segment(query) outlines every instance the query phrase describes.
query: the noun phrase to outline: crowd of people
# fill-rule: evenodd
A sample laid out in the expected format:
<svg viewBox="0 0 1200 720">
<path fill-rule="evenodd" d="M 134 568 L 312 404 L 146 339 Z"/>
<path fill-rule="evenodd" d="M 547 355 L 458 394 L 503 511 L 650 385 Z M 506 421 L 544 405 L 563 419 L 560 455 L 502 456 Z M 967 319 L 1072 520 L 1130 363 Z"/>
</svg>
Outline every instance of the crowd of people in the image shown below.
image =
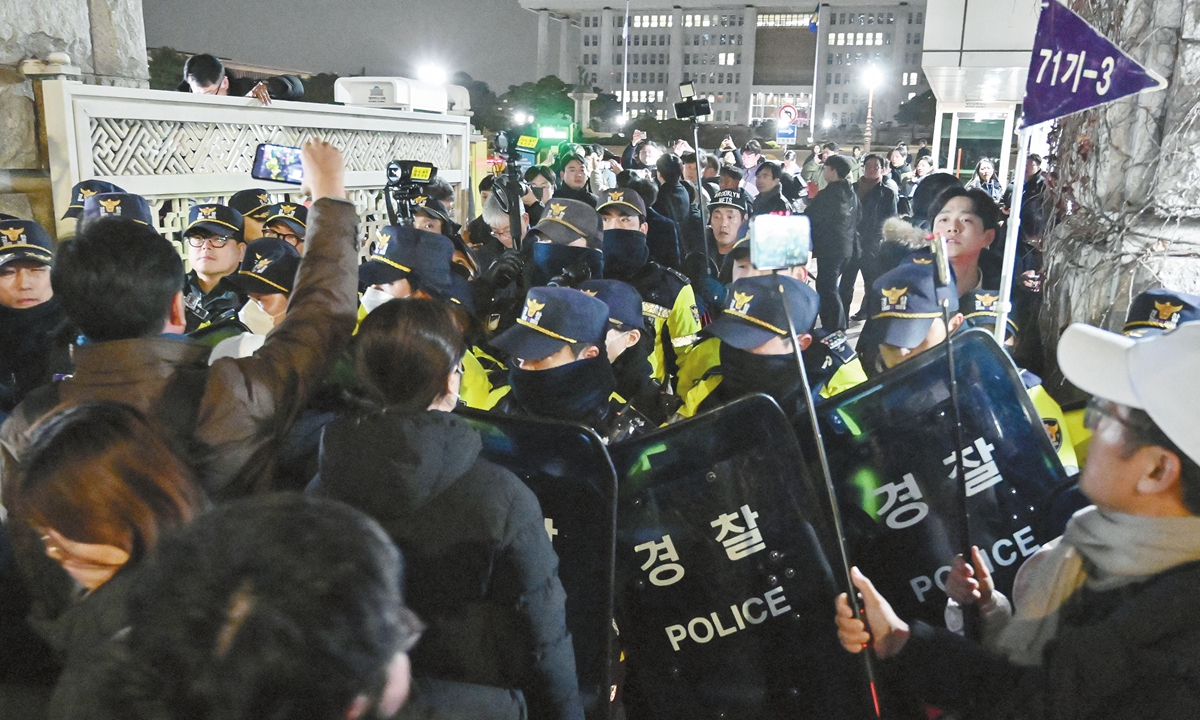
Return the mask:
<svg viewBox="0 0 1200 720">
<path fill-rule="evenodd" d="M 459 226 L 453 189 L 434 181 L 406 209 L 411 220 L 362 239 L 338 149 L 314 140 L 302 149 L 307 204 L 254 189 L 190 208 L 182 250 L 162 236 L 147 200 L 96 180 L 77 184 L 68 211 L 78 230 L 60 243 L 29 219 L 0 219 L 0 496 L 5 532 L 0 543 L 0 702 L 18 697 L 52 718 L 312 717 L 583 718 L 559 565 L 536 497 L 515 475 L 481 457 L 482 438 L 458 408 L 582 424 L 611 446 L 758 392 L 772 397 L 790 418 L 940 345 L 963 328 L 996 326 L 1007 199 L 990 160 L 981 160 L 966 186 L 924 152 L 844 153 L 835 142 L 813 147 L 804 161 L 770 159 L 756 140 L 704 153 L 681 142 L 664 149 L 637 132 L 622 154 L 568 143 L 526 171 L 514 193 L 493 175 L 480 181 L 481 213 Z M 996 592 L 981 558 L 957 561 L 947 587 L 956 605 L 979 605 L 986 629 L 985 647 L 899 618 L 863 575 L 854 578 L 866 608 L 862 620 L 840 599 L 836 626 L 848 651 L 872 648 L 924 701 L 951 710 L 1005 717 L 1102 717 L 1115 702 L 1130 717 L 1185 717 L 1198 708 L 1189 592 L 1200 556 L 1200 439 L 1186 408 L 1199 399 L 1190 366 L 1200 351 L 1200 298 L 1156 289 L 1134 301 L 1124 337 L 1074 326 L 1059 341 L 1060 365 L 1070 381 L 1097 398 L 1075 426 L 1028 368 L 1021 374 L 1065 468 L 1077 472 L 1084 439 L 1091 435 L 1072 520 L 1024 566 L 1011 600 Z M 1019 365 L 1036 358 L 1045 184 L 1035 155 L 1026 171 L 1014 311 L 1008 321 L 1006 347 Z M 772 274 L 751 265 L 747 232 L 754 216 L 802 214 L 810 219 L 815 278 L 805 263 Z M 954 281 L 939 286 L 929 235 L 945 237 Z M 196 93 L 226 86 L 200 60 L 188 79 Z M 795 363 L 794 344 L 802 350 L 809 386 Z M 855 346 L 845 331 L 865 320 Z M 864 300 L 852 310 L 860 276 Z"/>
</svg>

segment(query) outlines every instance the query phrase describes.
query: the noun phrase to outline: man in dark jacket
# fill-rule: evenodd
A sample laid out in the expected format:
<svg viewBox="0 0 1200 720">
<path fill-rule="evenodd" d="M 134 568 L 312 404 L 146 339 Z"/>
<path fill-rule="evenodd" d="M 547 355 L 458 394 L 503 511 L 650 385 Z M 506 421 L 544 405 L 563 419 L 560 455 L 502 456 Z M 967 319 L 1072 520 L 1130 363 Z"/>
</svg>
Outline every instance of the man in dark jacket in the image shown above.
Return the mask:
<svg viewBox="0 0 1200 720">
<path fill-rule="evenodd" d="M 286 100 L 300 100 L 304 94 L 303 82 L 296 75 L 285 75 L 272 77 L 266 80 L 257 80 L 229 75 L 221 60 L 209 54 L 200 54 L 188 58 L 184 68 L 184 79 L 178 88 L 180 91 L 211 95 L 224 95 L 254 97 L 265 105 L 269 105 L 272 98 Z"/>
<path fill-rule="evenodd" d="M 780 165 L 772 161 L 764 161 L 759 165 L 755 179 L 758 194 L 753 201 L 753 212 L 755 216 L 765 214 L 791 214 L 791 208 L 783 195 L 783 173 Z"/>
<path fill-rule="evenodd" d="M 60 303 L 54 298 L 50 280 L 53 242 L 49 234 L 36 222 L 17 220 L 0 221 L 0 419 L 13 409 L 27 393 L 50 381 L 54 372 L 68 372 L 69 364 L 65 342 L 59 348 L 58 333 L 65 319 Z"/>
<path fill-rule="evenodd" d="M 980 603 L 988 651 L 943 629 L 903 622 L 865 576 L 854 570 L 854 582 L 863 598 L 869 636 L 863 622 L 853 617 L 844 594 L 838 598 L 837 619 L 842 646 L 855 653 L 871 646 L 887 672 L 924 701 L 969 717 L 1074 719 L 1078 720 L 1200 717 L 1200 620 L 1194 610 L 1200 596 L 1200 432 L 1193 418 L 1200 391 L 1193 368 L 1200 359 L 1200 325 L 1185 323 L 1172 332 L 1135 340 L 1080 324 L 1069 326 L 1058 343 L 1058 365 L 1070 382 L 1092 395 L 1086 423 L 1093 433 L 1079 488 L 1095 505 L 1075 513 L 1062 536 L 1043 545 L 1018 572 L 1011 610 L 992 607 L 994 589 L 980 554 L 967 574 L 972 599 Z M 960 556 L 954 563 L 963 570 L 969 568 Z"/>
<path fill-rule="evenodd" d="M 681 269 L 683 260 L 685 256 L 682 251 L 678 227 L 674 221 L 655 210 L 654 205 L 658 196 L 658 188 L 655 182 L 638 176 L 626 170 L 617 175 L 617 188 L 627 188 L 637 193 L 641 198 L 646 209 L 647 237 L 651 260 L 670 268 Z"/>
<path fill-rule="evenodd" d="M 847 312 L 852 304 L 857 276 L 861 273 L 866 291 L 862 306 L 852 319 L 862 320 L 867 318 L 871 309 L 866 306 L 871 286 L 880 273 L 876 258 L 883 236 L 883 224 L 888 218 L 897 216 L 897 192 L 884 171 L 882 156 L 870 154 L 863 159 L 863 175 L 853 187 L 859 203 L 859 220 L 857 226 L 857 252 L 844 269 L 840 284 L 840 299 Z"/>
<path fill-rule="evenodd" d="M 189 460 L 210 495 L 221 499 L 271 487 L 275 450 L 295 416 L 349 340 L 355 324 L 358 247 L 356 208 L 344 199 L 344 167 L 340 152 L 323 141 L 311 141 L 303 150 L 306 182 L 316 200 L 311 209 L 307 248 L 291 297 L 287 316 L 252 358 L 222 359 L 208 367 L 210 346 L 177 338 L 185 323 L 182 262 L 173 246 L 154 231 L 131 220 L 97 220 L 58 254 L 51 281 L 68 317 L 88 339 L 74 350 L 76 372 L 71 378 L 29 394 L 0 429 L 0 488 L 16 480 L 20 458 L 37 421 L 59 404 L 109 399 L 127 403 L 164 425 L 188 450 Z"/>
<path fill-rule="evenodd" d="M 825 160 L 823 173 L 827 183 L 805 210 L 812 226 L 813 255 L 818 262 L 816 288 L 820 297 L 820 318 L 822 328 L 828 332 L 847 328 L 846 312 L 839 294 L 838 284 L 845 267 L 855 253 L 859 206 L 854 190 L 846 179 L 851 170 L 850 162 L 841 155 L 833 155 Z"/>
<path fill-rule="evenodd" d="M 672 154 L 664 154 L 657 160 L 656 171 L 659 187 L 657 197 L 653 205 L 657 212 L 672 220 L 678 226 L 681 256 L 686 258 L 691 252 L 703 251 L 704 234 L 698 207 L 692 204 L 689 193 L 682 183 L 683 166 L 679 157 Z"/>
</svg>

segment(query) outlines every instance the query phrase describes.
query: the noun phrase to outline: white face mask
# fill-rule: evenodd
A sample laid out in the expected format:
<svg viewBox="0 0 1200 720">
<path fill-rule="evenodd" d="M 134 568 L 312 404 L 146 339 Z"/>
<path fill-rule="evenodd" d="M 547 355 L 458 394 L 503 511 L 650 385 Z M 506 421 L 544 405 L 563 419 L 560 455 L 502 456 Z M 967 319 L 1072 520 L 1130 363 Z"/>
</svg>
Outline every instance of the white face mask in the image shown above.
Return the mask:
<svg viewBox="0 0 1200 720">
<path fill-rule="evenodd" d="M 362 295 L 361 300 L 362 304 L 367 311 L 369 313 L 387 301 L 394 299 L 390 294 L 373 286 L 367 289 Z"/>
</svg>

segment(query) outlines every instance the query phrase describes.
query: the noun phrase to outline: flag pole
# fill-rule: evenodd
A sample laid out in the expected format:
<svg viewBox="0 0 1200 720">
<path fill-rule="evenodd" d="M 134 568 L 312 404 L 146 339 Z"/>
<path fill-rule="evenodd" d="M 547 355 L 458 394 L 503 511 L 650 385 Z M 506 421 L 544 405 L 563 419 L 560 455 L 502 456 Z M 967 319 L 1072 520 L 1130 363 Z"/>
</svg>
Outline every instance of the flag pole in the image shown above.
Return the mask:
<svg viewBox="0 0 1200 720">
<path fill-rule="evenodd" d="M 1005 340 L 1007 321 L 1012 309 L 1011 299 L 1018 242 L 1031 131 L 1031 127 L 1023 127 L 1019 133 L 1019 145 L 1014 176 L 1014 186 L 1008 219 L 999 292 L 1000 296 L 997 306 L 997 319 L 994 331 L 995 340 L 1003 347 Z"/>
</svg>

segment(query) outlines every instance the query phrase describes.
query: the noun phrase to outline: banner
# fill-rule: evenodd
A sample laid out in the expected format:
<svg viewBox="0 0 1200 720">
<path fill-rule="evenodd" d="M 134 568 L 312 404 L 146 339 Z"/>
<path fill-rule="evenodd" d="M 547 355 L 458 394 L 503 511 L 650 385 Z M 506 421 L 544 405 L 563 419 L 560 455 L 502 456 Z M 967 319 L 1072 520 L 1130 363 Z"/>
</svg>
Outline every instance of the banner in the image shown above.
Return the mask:
<svg viewBox="0 0 1200 720">
<path fill-rule="evenodd" d="M 1023 108 L 1022 128 L 1035 125 L 1136 94 L 1165 88 L 1167 83 L 1160 75 L 1140 64 L 1073 11 L 1056 0 L 1049 0 L 1040 14 L 1026 86 Z"/>
</svg>

